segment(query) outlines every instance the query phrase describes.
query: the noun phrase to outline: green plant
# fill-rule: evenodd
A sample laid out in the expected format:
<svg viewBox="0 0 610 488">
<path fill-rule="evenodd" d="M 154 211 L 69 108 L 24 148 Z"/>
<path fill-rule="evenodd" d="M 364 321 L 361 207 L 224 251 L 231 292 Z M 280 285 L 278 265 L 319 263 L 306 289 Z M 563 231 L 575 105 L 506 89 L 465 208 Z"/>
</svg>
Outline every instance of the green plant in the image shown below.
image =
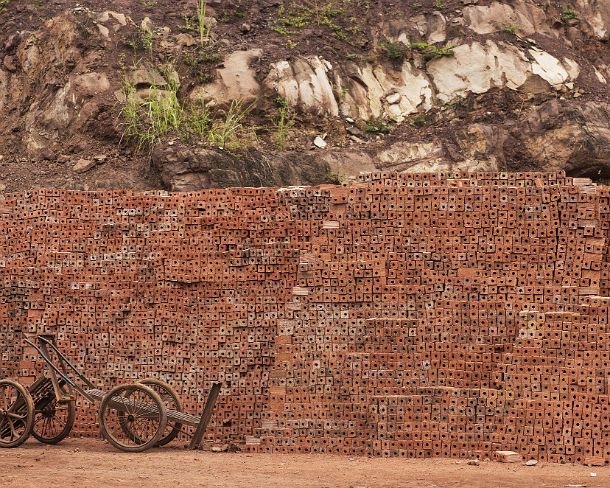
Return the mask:
<svg viewBox="0 0 610 488">
<path fill-rule="evenodd" d="M 188 15 L 184 15 L 183 20 L 184 20 L 184 24 L 180 27 L 181 30 L 186 31 L 195 31 L 195 21 L 193 17 Z"/>
<path fill-rule="evenodd" d="M 343 182 L 343 178 L 338 174 L 334 172 L 330 171 L 326 174 L 326 179 L 328 183 L 337 185 L 341 185 Z"/>
<path fill-rule="evenodd" d="M 413 126 L 414 127 L 421 127 L 425 125 L 426 119 L 425 115 L 419 115 L 417 116 L 416 116 L 410 120 L 409 121 L 409 125 Z"/>
<path fill-rule="evenodd" d="M 571 20 L 578 19 L 578 17 L 577 13 L 573 9 L 569 7 L 565 7 L 561 14 L 561 17 L 564 22 Z"/>
<path fill-rule="evenodd" d="M 7 8 L 10 2 L 10 0 L 0 0 L 0 13 L 3 13 Z"/>
<path fill-rule="evenodd" d="M 214 122 L 210 135 L 210 141 L 218 144 L 220 149 L 224 149 L 230 146 L 232 147 L 239 146 L 239 141 L 236 137 L 243 128 L 243 123 L 246 116 L 254 107 L 254 103 L 245 107 L 242 100 L 233 100 L 227 110 L 224 120 L 219 120 Z"/>
<path fill-rule="evenodd" d="M 420 52 L 424 61 L 428 61 L 439 58 L 453 56 L 454 54 L 453 50 L 454 48 L 453 46 L 449 46 L 441 47 L 431 44 L 424 42 L 418 42 L 410 44 L 410 48 L 411 48 Z"/>
<path fill-rule="evenodd" d="M 375 119 L 367 122 L 365 128 L 366 132 L 376 134 L 386 134 L 390 133 L 391 129 L 387 123 L 381 119 Z"/>
<path fill-rule="evenodd" d="M 443 9 L 447 7 L 447 4 L 442 0 L 436 0 L 435 3 L 435 8 L 439 9 L 439 10 Z"/>
<path fill-rule="evenodd" d="M 157 5 L 158 0 L 142 0 L 141 2 L 143 7 L 146 8 L 151 8 Z"/>
<path fill-rule="evenodd" d="M 333 1 L 320 5 L 320 2 L 306 0 L 297 6 L 293 5 L 287 12 L 284 6 L 279 9 L 279 16 L 276 21 L 270 24 L 269 28 L 283 35 L 293 35 L 298 34 L 300 29 L 311 25 L 324 26 L 328 27 L 333 30 L 333 35 L 337 38 L 343 40 L 347 40 L 348 36 L 334 20 L 345 11 L 338 4 L 341 2 Z"/>
<path fill-rule="evenodd" d="M 406 56 L 408 48 L 406 45 L 401 42 L 394 42 L 384 41 L 379 44 L 379 46 L 386 56 L 386 57 L 395 62 L 399 62 L 403 61 Z"/>
<path fill-rule="evenodd" d="M 518 34 L 520 30 L 520 28 L 519 24 L 515 23 L 512 23 L 505 25 L 502 30 L 507 33 L 514 35 Z"/>
<path fill-rule="evenodd" d="M 126 81 L 125 81 L 122 88 L 123 96 L 126 99 L 120 111 L 120 115 L 122 120 L 121 124 L 123 128 L 123 132 L 121 137 L 121 141 L 125 138 L 135 138 L 137 141 L 139 150 L 144 145 L 145 141 L 145 131 L 141 129 L 142 124 L 142 120 L 140 116 L 140 104 L 137 98 L 134 85 Z"/>
<path fill-rule="evenodd" d="M 277 97 L 275 103 L 278 109 L 278 115 L 274 122 L 275 132 L 273 137 L 279 149 L 284 149 L 288 138 L 290 129 L 294 124 L 294 123 L 287 98 Z"/>
<path fill-rule="evenodd" d="M 190 69 L 190 75 L 200 84 L 210 83 L 213 79 L 212 67 L 223 59 L 222 55 L 214 45 L 208 46 L 198 46 L 194 51 L 186 52 L 183 56 L 183 61 Z"/>
<path fill-rule="evenodd" d="M 346 59 L 354 61 L 359 60 L 366 63 L 370 63 L 375 61 L 375 57 L 371 55 L 363 55 L 356 53 L 350 53 L 346 54 Z"/>
<path fill-rule="evenodd" d="M 228 23 L 234 20 L 239 19 L 245 17 L 245 13 L 241 11 L 237 10 L 232 10 L 228 11 L 224 11 L 218 18 L 219 21 L 224 23 Z"/>
<path fill-rule="evenodd" d="M 282 35 L 287 35 L 285 36 L 293 35 L 298 33 L 298 31 L 287 29 L 286 27 L 278 25 L 274 25 L 270 26 L 270 29 Z"/>
<path fill-rule="evenodd" d="M 210 108 L 203 102 L 196 102 L 190 109 L 187 114 L 184 126 L 187 131 L 192 133 L 202 140 L 208 140 L 212 131 L 214 119 Z"/>
<path fill-rule="evenodd" d="M 156 86 L 151 86 L 147 99 L 141 99 L 137 96 L 135 87 L 126 81 L 123 86 L 123 93 L 125 101 L 120 113 L 122 119 L 123 133 L 121 139 L 126 138 L 134 139 L 137 144 L 138 150 L 151 146 L 162 136 L 169 132 L 180 128 L 183 118 L 183 109 L 177 97 L 177 85 L 174 79 L 168 76 L 168 84 L 161 89 Z"/>
<path fill-rule="evenodd" d="M 149 54 L 152 58 L 153 50 L 153 36 L 152 32 L 146 29 L 142 29 L 140 35 L 141 43 L 144 50 L 149 53 Z"/>
<path fill-rule="evenodd" d="M 154 44 L 153 36 L 152 32 L 146 29 L 139 29 L 133 33 L 125 40 L 125 44 L 131 48 L 135 52 L 145 51 L 152 57 L 153 50 Z"/>
<path fill-rule="evenodd" d="M 209 41 L 211 33 L 211 24 L 206 23 L 206 18 L 207 0 L 198 0 L 197 13 L 197 29 L 198 27 L 200 45 L 203 46 Z"/>
<path fill-rule="evenodd" d="M 459 97 L 456 97 L 450 101 L 445 104 L 447 108 L 455 110 L 460 108 L 464 108 L 464 99 Z"/>
</svg>

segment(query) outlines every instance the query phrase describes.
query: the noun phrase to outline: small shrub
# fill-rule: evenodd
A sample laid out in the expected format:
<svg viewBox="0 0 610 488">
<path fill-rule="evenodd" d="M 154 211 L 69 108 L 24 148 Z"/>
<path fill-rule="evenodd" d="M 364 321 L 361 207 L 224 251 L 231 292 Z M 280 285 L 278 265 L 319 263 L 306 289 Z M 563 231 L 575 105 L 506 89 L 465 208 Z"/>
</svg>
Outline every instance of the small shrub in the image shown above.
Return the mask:
<svg viewBox="0 0 610 488">
<path fill-rule="evenodd" d="M 578 19 L 578 16 L 576 12 L 572 8 L 568 7 L 565 7 L 561 14 L 562 21 L 566 22 L 570 20 Z"/>
<path fill-rule="evenodd" d="M 406 56 L 408 49 L 406 45 L 401 42 L 380 42 L 380 47 L 383 52 L 387 58 L 395 62 L 400 62 L 404 60 Z"/>
<path fill-rule="evenodd" d="M 196 31 L 195 27 L 196 21 L 194 17 L 192 16 L 186 15 L 183 17 L 184 23 L 181 27 L 180 25 L 180 30 L 189 32 L 190 31 Z"/>
<path fill-rule="evenodd" d="M 409 125 L 413 126 L 414 127 L 422 127 L 426 124 L 426 119 L 425 115 L 419 115 L 409 120 Z"/>
<path fill-rule="evenodd" d="M 10 2 L 10 0 L 0 0 L 0 13 L 2 13 L 7 9 Z"/>
<path fill-rule="evenodd" d="M 343 182 L 343 178 L 338 174 L 331 171 L 329 171 L 326 176 L 326 179 L 328 183 L 337 185 L 341 185 Z"/>
<path fill-rule="evenodd" d="M 424 42 L 418 42 L 410 44 L 410 47 L 420 52 L 424 61 L 428 61 L 439 58 L 453 56 L 454 54 L 453 49 L 455 48 L 452 46 L 440 47 L 435 45 Z"/>
<path fill-rule="evenodd" d="M 183 55 L 183 61 L 190 69 L 190 75 L 200 84 L 205 84 L 213 81 L 213 66 L 222 61 L 223 57 L 221 53 L 212 45 L 210 46 L 200 46 L 194 51 L 188 52 Z"/>
<path fill-rule="evenodd" d="M 371 120 L 366 123 L 366 129 L 365 127 L 366 132 L 376 134 L 386 134 L 390 133 L 391 129 L 387 123 L 381 119 L 377 119 L 375 120 Z"/>
<path fill-rule="evenodd" d="M 447 5 L 444 0 L 436 0 L 435 3 L 435 8 L 439 9 L 440 10 L 444 9 L 448 6 Z"/>
<path fill-rule="evenodd" d="M 516 35 L 518 34 L 520 30 L 520 26 L 516 23 L 512 23 L 504 26 L 502 30 L 507 33 L 512 35 Z"/>
</svg>

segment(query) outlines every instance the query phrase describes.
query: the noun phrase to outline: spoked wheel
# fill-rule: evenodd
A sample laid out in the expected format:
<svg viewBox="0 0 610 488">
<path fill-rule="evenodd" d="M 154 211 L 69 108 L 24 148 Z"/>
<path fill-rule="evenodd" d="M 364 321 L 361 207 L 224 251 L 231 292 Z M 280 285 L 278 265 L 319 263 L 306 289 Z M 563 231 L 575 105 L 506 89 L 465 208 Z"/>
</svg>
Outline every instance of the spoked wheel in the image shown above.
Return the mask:
<svg viewBox="0 0 610 488">
<path fill-rule="evenodd" d="M 171 410 L 179 412 L 182 412 L 182 406 L 174 389 L 169 384 L 157 379 L 151 378 L 140 381 L 139 383 L 147 386 L 155 391 L 160 396 L 168 411 Z M 181 430 L 182 424 L 177 422 L 178 421 L 168 419 L 167 425 L 162 437 L 158 442 L 158 446 L 163 446 L 175 439 Z"/>
<path fill-rule="evenodd" d="M 0 447 L 5 448 L 17 447 L 27 440 L 32 430 L 34 414 L 34 405 L 30 394 L 23 386 L 16 382 L 11 380 L 0 380 Z"/>
<path fill-rule="evenodd" d="M 40 409 L 36 409 L 34 417 L 34 424 L 32 434 L 38 441 L 47 444 L 57 444 L 67 437 L 71 431 L 75 420 L 75 410 L 74 401 L 64 402 L 59 402 L 53 395 L 53 399 L 48 402 Z"/>
<path fill-rule="evenodd" d="M 99 417 L 102 434 L 106 440 L 118 449 L 128 452 L 141 452 L 157 445 L 164 433 L 167 425 L 167 410 L 160 396 L 153 389 L 141 384 L 120 385 L 112 390 L 103 398 L 100 408 Z"/>
</svg>

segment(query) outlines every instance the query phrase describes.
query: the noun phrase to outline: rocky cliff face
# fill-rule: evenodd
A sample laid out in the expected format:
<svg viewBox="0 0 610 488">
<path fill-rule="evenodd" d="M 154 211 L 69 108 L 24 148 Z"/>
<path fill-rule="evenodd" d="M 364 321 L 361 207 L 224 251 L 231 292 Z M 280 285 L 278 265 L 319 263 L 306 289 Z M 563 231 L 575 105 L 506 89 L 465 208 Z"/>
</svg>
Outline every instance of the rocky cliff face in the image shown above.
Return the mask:
<svg viewBox="0 0 610 488">
<path fill-rule="evenodd" d="M 565 169 L 569 174 L 603 180 L 610 178 L 610 0 L 534 1 L 433 0 L 407 2 L 353 0 L 257 1 L 208 2 L 197 17 L 203 2 L 136 1 L 109 0 L 101 11 L 99 3 L 58 1 L 38 6 L 22 0 L 0 1 L 0 179 L 9 190 L 38 186 L 166 188 L 173 190 L 192 190 L 211 186 L 312 184 L 346 178 L 368 170 L 437 171 L 455 167 L 475 170 Z"/>
</svg>

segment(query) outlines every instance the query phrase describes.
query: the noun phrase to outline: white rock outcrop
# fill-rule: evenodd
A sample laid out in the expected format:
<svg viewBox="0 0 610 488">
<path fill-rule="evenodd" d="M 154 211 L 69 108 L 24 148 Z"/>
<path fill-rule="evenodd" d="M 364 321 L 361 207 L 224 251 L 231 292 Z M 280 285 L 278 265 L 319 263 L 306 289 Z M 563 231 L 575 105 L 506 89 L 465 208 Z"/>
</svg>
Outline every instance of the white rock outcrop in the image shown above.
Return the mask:
<svg viewBox="0 0 610 488">
<path fill-rule="evenodd" d="M 562 62 L 545 51 L 534 48 L 529 49 L 527 54 L 513 46 L 488 40 L 485 44 L 477 42 L 458 46 L 454 49 L 454 56 L 441 58 L 430 62 L 427 70 L 432 78 L 440 102 L 448 102 L 457 97 L 464 97 L 469 93 L 484 93 L 495 87 L 500 88 L 505 87 L 513 90 L 522 86 L 531 74 L 537 75 L 556 88 L 578 76 L 578 65 L 570 60 Z"/>
<path fill-rule="evenodd" d="M 473 5 L 465 7 L 463 11 L 463 15 L 467 26 L 476 33 L 482 35 L 500 31 L 510 27 L 515 28 L 519 34 L 530 35 L 536 32 L 547 34 L 551 34 L 552 31 L 549 26 L 547 20 L 547 16 L 543 10 L 536 6 L 521 0 L 517 0 L 512 6 L 505 3 L 494 2 L 489 5 Z"/>
<path fill-rule="evenodd" d="M 336 116 L 339 114 L 339 108 L 333 90 L 331 81 L 332 64 L 317 56 L 298 58 L 292 62 L 282 61 L 273 64 L 264 84 L 266 88 L 275 91 L 292 105 L 297 107 L 306 112 L 320 114 L 328 114 Z"/>
<path fill-rule="evenodd" d="M 580 70 L 579 64 L 568 58 L 559 59 L 534 46 L 525 51 L 510 44 L 489 40 L 484 43 L 476 42 L 456 46 L 453 50 L 453 55 L 429 61 L 424 71 L 406 60 L 398 70 L 394 65 L 368 63 L 359 65 L 351 63 L 333 69 L 330 63 L 319 57 L 298 58 L 293 61 L 281 61 L 273 64 L 264 84 L 266 89 L 277 93 L 288 100 L 290 104 L 308 113 L 322 114 L 368 120 L 380 118 L 387 118 L 400 122 L 412 114 L 428 111 L 436 104 L 444 104 L 458 97 L 466 97 L 469 93 L 482 94 L 493 88 L 506 88 L 515 90 L 523 86 L 532 75 L 536 75 L 553 87 L 558 89 L 579 76 Z"/>
<path fill-rule="evenodd" d="M 335 82 L 342 94 L 340 102 L 341 116 L 359 118 L 367 120 L 386 116 L 401 122 L 406 116 L 416 113 L 421 110 L 429 110 L 433 103 L 433 91 L 429 80 L 423 72 L 414 68 L 410 63 L 405 62 L 400 70 L 390 70 L 383 66 L 367 64 L 361 67 L 353 66 L 348 76 L 337 76 Z"/>
</svg>

